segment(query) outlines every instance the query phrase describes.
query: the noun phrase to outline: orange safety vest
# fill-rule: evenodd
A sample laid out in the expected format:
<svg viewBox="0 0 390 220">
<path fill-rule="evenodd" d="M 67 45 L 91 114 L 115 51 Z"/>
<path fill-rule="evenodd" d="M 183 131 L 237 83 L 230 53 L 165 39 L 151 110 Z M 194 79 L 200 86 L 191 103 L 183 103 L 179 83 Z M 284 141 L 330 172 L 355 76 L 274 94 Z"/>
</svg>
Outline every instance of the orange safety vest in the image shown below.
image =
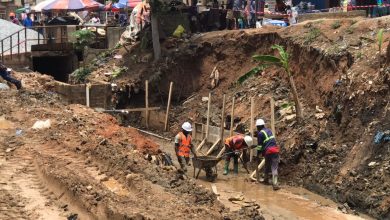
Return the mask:
<svg viewBox="0 0 390 220">
<path fill-rule="evenodd" d="M 230 149 L 235 150 L 239 150 L 243 148 L 244 141 L 244 137 L 240 135 L 237 135 L 230 137 L 225 140 L 225 145 L 227 145 Z"/>
<path fill-rule="evenodd" d="M 178 148 L 177 156 L 189 157 L 190 155 L 191 136 L 189 133 L 187 137 L 182 133 L 184 132 L 180 132 L 179 134 L 180 136 L 180 140 L 181 142 Z"/>
</svg>

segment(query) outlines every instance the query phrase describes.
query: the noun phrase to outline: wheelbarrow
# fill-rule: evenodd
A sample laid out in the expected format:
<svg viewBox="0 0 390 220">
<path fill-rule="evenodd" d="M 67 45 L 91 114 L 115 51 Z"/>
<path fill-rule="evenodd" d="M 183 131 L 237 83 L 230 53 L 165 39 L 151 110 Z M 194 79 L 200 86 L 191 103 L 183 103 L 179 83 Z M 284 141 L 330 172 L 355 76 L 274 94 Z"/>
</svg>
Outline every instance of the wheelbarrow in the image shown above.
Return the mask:
<svg viewBox="0 0 390 220">
<path fill-rule="evenodd" d="M 197 179 L 202 169 L 206 172 L 206 177 L 208 181 L 213 182 L 217 177 L 217 166 L 216 166 L 221 159 L 222 161 L 222 158 L 220 158 L 209 156 L 200 156 L 192 158 L 192 161 L 194 169 L 194 178 Z M 197 173 L 196 174 L 196 169 L 198 169 Z"/>
</svg>

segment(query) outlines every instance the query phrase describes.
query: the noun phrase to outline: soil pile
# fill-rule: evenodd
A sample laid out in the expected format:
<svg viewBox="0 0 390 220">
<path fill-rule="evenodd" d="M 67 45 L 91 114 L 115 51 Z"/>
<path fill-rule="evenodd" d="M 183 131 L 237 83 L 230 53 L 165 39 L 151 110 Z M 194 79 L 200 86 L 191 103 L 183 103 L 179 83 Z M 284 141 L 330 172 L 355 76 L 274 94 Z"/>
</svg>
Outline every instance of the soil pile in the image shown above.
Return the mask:
<svg viewBox="0 0 390 220">
<path fill-rule="evenodd" d="M 295 185 L 301 185 L 345 204 L 350 208 L 366 212 L 375 217 L 385 219 L 390 218 L 389 188 L 390 176 L 390 144 L 386 138 L 390 128 L 389 106 L 390 96 L 390 73 L 384 51 L 378 52 L 377 35 L 380 29 L 385 29 L 383 49 L 388 46 L 388 17 L 372 19 L 315 20 L 286 28 L 267 27 L 260 30 L 236 31 L 223 31 L 194 36 L 190 39 L 173 39 L 165 41 L 163 45 L 164 58 L 158 64 L 148 64 L 151 58 L 149 51 L 143 51 L 139 45 L 132 46 L 129 53 L 121 49 L 122 61 L 111 60 L 107 68 L 113 65 L 134 67 L 113 80 L 123 88 L 124 93 L 132 93 L 132 88 L 143 89 L 143 80 L 148 79 L 156 96 L 152 103 L 156 105 L 164 105 L 160 96 L 165 100 L 169 81 L 173 81 L 175 85 L 173 100 L 176 104 L 172 119 L 171 132 L 176 132 L 183 121 L 205 122 L 207 103 L 202 100 L 209 92 L 213 92 L 211 125 L 219 125 L 223 94 L 227 95 L 227 104 L 226 109 L 230 109 L 232 96 L 236 98 L 236 114 L 240 119 L 236 130 L 242 132 L 249 128 L 250 104 L 250 97 L 256 97 L 256 117 L 270 119 L 269 96 L 276 100 L 277 138 L 282 148 L 282 162 L 281 171 L 284 182 Z M 241 84 L 237 82 L 238 78 L 257 65 L 250 57 L 254 54 L 274 54 L 270 47 L 274 44 L 284 45 L 292 56 L 290 63 L 304 111 L 305 119 L 300 125 L 295 122 L 295 115 L 286 75 L 280 68 L 269 68 L 257 76 L 253 77 Z M 212 90 L 210 75 L 216 66 L 220 74 L 219 84 Z M 89 77 L 100 79 L 103 73 L 98 71 Z"/>
<path fill-rule="evenodd" d="M 207 189 L 196 185 L 194 181 L 170 166 L 163 166 L 150 161 L 145 155 L 159 155 L 159 146 L 133 129 L 119 126 L 113 117 L 79 105 L 64 106 L 56 95 L 48 90 L 53 81 L 49 78 L 32 73 L 17 73 L 16 77 L 22 79 L 25 89 L 21 91 L 11 90 L 1 91 L 0 115 L 4 116 L 0 122 L 8 126 L 1 126 L 0 148 L 0 185 L 2 210 L 0 217 L 8 219 L 23 218 L 29 219 L 44 218 L 54 219 L 64 217 L 72 219 L 77 216 L 86 219 L 180 219 L 184 218 L 205 219 L 220 219 L 224 218 L 239 219 L 245 218 L 245 213 L 238 215 L 231 213 L 216 200 L 216 196 Z M 49 120 L 49 128 L 35 129 L 30 128 L 39 120 Z"/>
</svg>

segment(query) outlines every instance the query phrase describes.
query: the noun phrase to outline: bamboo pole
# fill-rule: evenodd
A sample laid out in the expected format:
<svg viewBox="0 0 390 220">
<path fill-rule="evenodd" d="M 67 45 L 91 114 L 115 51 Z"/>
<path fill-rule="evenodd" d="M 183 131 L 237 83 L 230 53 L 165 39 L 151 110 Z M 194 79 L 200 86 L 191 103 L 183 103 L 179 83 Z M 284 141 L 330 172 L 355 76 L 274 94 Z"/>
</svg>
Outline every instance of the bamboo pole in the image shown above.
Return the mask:
<svg viewBox="0 0 390 220">
<path fill-rule="evenodd" d="M 275 114 L 274 110 L 275 102 L 273 97 L 270 98 L 271 116 L 271 129 L 275 139 L 276 139 L 275 121 Z"/>
<path fill-rule="evenodd" d="M 167 108 L 166 112 L 165 123 L 164 130 L 167 131 L 168 131 L 168 127 L 169 115 L 171 100 L 172 91 L 173 87 L 173 82 L 170 82 L 169 92 L 168 99 Z"/>
<path fill-rule="evenodd" d="M 231 115 L 230 130 L 230 136 L 233 136 L 234 126 L 234 116 L 235 102 L 235 98 L 233 95 L 232 104 Z"/>
<path fill-rule="evenodd" d="M 148 80 L 146 80 L 145 83 L 145 110 L 146 108 L 145 113 L 146 113 L 145 116 L 145 123 L 147 128 L 149 128 L 149 103 L 148 96 L 149 98 L 148 84 Z"/>
<path fill-rule="evenodd" d="M 251 111 L 250 121 L 251 119 L 250 124 L 250 133 L 253 138 L 254 134 L 254 107 L 255 109 L 254 97 L 251 97 L 251 107 L 250 111 Z M 256 149 L 251 149 L 250 152 L 250 162 L 254 161 L 253 160 L 253 158 L 255 154 Z"/>
<path fill-rule="evenodd" d="M 209 93 L 208 106 L 207 112 L 207 116 L 206 131 L 206 137 L 205 140 L 206 138 L 206 142 L 209 137 L 209 132 L 210 116 L 211 100 L 211 93 Z"/>
<path fill-rule="evenodd" d="M 222 140 L 221 143 L 222 143 L 221 146 L 223 146 L 224 131 L 224 127 L 225 111 L 225 106 L 226 96 L 224 93 L 223 98 L 222 112 L 221 119 L 220 134 L 220 138 L 218 139 Z"/>
</svg>

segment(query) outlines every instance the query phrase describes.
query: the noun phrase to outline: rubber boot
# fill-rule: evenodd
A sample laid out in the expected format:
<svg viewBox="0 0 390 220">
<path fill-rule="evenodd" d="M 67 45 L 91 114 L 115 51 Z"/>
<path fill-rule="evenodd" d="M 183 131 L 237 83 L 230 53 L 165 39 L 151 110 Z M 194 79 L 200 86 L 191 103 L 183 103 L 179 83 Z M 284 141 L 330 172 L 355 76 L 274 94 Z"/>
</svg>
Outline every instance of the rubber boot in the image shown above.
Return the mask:
<svg viewBox="0 0 390 220">
<path fill-rule="evenodd" d="M 234 174 L 236 174 L 237 176 L 238 172 L 238 163 L 234 163 Z"/>
<path fill-rule="evenodd" d="M 263 184 L 268 185 L 269 185 L 269 174 L 265 174 L 264 177 Z"/>
<path fill-rule="evenodd" d="M 273 175 L 272 178 L 273 190 L 275 190 L 275 191 L 280 189 L 280 187 L 278 183 L 278 176 L 277 175 Z"/>
<path fill-rule="evenodd" d="M 227 175 L 229 172 L 229 165 L 230 161 L 225 161 L 225 163 L 223 175 Z"/>
</svg>

